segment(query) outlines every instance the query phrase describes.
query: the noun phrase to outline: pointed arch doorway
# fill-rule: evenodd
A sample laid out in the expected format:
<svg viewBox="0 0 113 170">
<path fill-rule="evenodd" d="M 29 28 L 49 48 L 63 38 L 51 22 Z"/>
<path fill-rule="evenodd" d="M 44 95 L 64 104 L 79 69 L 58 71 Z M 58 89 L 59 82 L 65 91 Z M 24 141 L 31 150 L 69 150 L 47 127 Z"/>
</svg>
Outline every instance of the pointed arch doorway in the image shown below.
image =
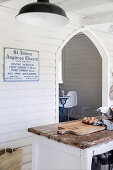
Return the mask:
<svg viewBox="0 0 113 170">
<path fill-rule="evenodd" d="M 58 61 L 59 56 L 61 56 L 62 51 L 65 46 L 75 35 L 79 35 L 81 33 L 88 37 L 90 39 L 97 49 L 102 59 L 102 106 L 108 106 L 109 100 L 109 90 L 108 86 L 109 88 L 108 82 L 109 82 L 108 78 L 109 80 L 108 71 L 109 67 L 108 62 L 108 55 L 107 51 L 100 40 L 99 39 L 93 31 L 87 28 L 85 28 L 74 32 L 74 33 L 68 36 L 68 37 L 62 44 L 59 48 L 56 54 L 57 60 L 57 74 L 59 69 L 58 67 L 59 59 Z M 57 113 L 59 113 L 58 109 L 59 111 L 59 99 L 58 101 L 59 95 L 59 85 L 57 81 L 56 84 L 56 107 L 57 105 L 56 114 L 56 122 L 58 122 L 59 118 L 59 114 Z M 58 77 L 58 73 L 56 76 Z"/>
</svg>

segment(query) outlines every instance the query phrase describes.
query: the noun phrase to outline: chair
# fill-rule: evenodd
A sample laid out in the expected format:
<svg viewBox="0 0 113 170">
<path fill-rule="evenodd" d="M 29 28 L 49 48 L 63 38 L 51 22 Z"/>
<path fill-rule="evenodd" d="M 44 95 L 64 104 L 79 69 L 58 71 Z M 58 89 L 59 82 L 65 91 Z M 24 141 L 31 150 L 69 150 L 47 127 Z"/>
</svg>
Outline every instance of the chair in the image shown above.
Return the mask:
<svg viewBox="0 0 113 170">
<path fill-rule="evenodd" d="M 68 109 L 68 121 L 69 121 L 69 117 L 72 112 L 73 108 L 73 107 L 77 106 L 77 92 L 75 91 L 69 91 L 67 94 L 68 97 L 69 95 L 69 98 L 66 103 L 64 107 L 66 109 Z M 59 107 L 62 107 L 61 103 L 60 105 L 59 103 Z M 70 109 L 72 111 L 69 112 Z"/>
</svg>

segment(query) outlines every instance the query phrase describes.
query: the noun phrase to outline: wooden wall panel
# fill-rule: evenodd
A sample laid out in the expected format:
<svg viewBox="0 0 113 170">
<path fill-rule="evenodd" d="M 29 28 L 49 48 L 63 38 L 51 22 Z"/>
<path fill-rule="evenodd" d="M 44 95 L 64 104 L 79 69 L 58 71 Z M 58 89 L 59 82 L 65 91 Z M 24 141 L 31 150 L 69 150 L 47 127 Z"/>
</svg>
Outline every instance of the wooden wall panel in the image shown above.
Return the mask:
<svg viewBox="0 0 113 170">
<path fill-rule="evenodd" d="M 64 37 L 66 37 L 67 33 L 59 33 L 59 37 L 56 33 L 49 31 L 42 31 L 34 27 L 30 27 L 16 22 L 14 18 L 16 12 L 10 9 L 9 10 L 4 8 L 0 7 L 0 124 L 1 129 L 0 132 L 0 148 L 12 147 L 13 148 L 23 148 L 23 158 L 22 163 L 23 165 L 22 170 L 31 170 L 32 150 L 32 134 L 26 130 L 30 127 L 38 126 L 48 124 L 55 123 L 55 116 L 56 112 L 55 105 L 56 101 L 55 97 L 56 93 L 56 60 L 55 53 L 58 47 L 62 42 Z M 39 51 L 40 63 L 40 78 L 39 82 L 5 82 L 3 77 L 4 73 L 4 57 L 3 48 L 5 47 L 16 48 L 36 50 Z M 72 28 L 66 29 L 68 31 Z"/>
</svg>

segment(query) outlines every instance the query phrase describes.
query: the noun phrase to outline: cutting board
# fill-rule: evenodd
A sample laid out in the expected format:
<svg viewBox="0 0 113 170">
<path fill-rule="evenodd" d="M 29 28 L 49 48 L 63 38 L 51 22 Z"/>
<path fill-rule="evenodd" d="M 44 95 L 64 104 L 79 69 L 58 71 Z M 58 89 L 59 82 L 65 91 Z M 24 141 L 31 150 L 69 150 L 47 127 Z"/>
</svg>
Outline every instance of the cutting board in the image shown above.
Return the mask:
<svg viewBox="0 0 113 170">
<path fill-rule="evenodd" d="M 62 124 L 59 125 L 58 130 L 58 134 L 65 134 L 67 133 L 79 135 L 85 135 L 96 132 L 101 131 L 105 129 L 105 127 L 101 126 L 96 126 L 83 123 L 82 124 L 82 120 L 81 120 L 74 122 L 70 122 Z"/>
</svg>

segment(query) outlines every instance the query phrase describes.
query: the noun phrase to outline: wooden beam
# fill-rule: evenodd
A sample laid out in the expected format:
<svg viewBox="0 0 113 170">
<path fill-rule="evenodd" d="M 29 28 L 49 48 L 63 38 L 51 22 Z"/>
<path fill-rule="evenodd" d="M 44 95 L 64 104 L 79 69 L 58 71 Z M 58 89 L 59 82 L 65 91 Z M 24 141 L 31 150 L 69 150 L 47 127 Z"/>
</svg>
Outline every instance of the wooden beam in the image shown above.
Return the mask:
<svg viewBox="0 0 113 170">
<path fill-rule="evenodd" d="M 112 2 L 113 2 L 113 0 L 61 0 L 60 2 L 56 2 L 56 4 L 62 7 L 67 10 L 75 10 L 76 11 L 77 10 L 84 9 L 97 6 L 104 4 L 106 4 Z"/>
<path fill-rule="evenodd" d="M 82 24 L 86 26 L 89 25 L 94 25 L 108 23 L 113 23 L 113 12 L 108 12 L 110 13 L 105 13 L 96 15 L 92 15 L 86 18 L 84 18 L 84 24 Z"/>
</svg>

